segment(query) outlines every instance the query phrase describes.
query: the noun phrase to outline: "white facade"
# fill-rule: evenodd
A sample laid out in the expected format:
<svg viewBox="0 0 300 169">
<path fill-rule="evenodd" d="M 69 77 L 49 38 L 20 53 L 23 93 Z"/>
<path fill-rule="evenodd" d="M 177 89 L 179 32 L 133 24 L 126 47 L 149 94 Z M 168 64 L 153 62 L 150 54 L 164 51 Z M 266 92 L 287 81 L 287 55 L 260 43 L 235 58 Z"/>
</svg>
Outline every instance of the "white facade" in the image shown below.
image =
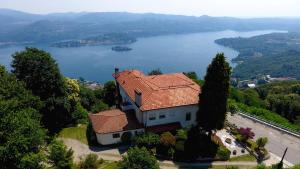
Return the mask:
<svg viewBox="0 0 300 169">
<path fill-rule="evenodd" d="M 198 109 L 198 105 L 191 105 L 174 107 L 161 109 L 147 111 L 141 112 L 133 100 L 129 97 L 121 86 L 119 86 L 120 90 L 120 92 L 123 102 L 130 102 L 130 105 L 124 106 L 122 106 L 122 109 L 125 110 L 134 109 L 135 111 L 136 117 L 138 121 L 146 126 L 151 126 L 165 124 L 177 122 L 181 122 L 180 123 L 182 127 L 187 127 L 192 125 L 196 125 L 196 118 Z"/>
<path fill-rule="evenodd" d="M 131 132 L 132 136 L 134 136 L 138 134 L 144 133 L 144 129 L 142 128 L 140 129 L 132 130 L 116 132 L 112 133 L 108 133 L 104 134 L 96 133 L 97 141 L 99 144 L 103 145 L 107 145 L 119 143 L 121 142 L 121 138 L 123 133 L 127 132 Z M 115 136 L 120 136 L 118 137 Z"/>
</svg>

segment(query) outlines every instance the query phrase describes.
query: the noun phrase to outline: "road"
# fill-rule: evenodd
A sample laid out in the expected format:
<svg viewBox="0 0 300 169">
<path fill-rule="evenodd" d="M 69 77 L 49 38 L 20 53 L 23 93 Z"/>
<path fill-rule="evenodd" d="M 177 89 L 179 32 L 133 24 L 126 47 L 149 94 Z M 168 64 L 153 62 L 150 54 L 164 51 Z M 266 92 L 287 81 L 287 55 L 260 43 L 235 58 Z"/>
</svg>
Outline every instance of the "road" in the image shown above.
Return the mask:
<svg viewBox="0 0 300 169">
<path fill-rule="evenodd" d="M 275 129 L 254 121 L 247 118 L 245 118 L 239 115 L 235 115 L 233 116 L 229 115 L 227 118 L 230 123 L 234 123 L 235 124 L 239 127 L 247 127 L 252 128 L 252 130 L 255 134 L 255 139 L 259 137 L 268 137 L 269 142 L 266 146 L 269 152 L 270 152 L 280 157 L 282 156 L 286 147 L 288 147 L 288 151 L 284 159 L 291 163 L 294 164 L 300 163 L 300 138 L 295 137 L 282 132 Z"/>
</svg>

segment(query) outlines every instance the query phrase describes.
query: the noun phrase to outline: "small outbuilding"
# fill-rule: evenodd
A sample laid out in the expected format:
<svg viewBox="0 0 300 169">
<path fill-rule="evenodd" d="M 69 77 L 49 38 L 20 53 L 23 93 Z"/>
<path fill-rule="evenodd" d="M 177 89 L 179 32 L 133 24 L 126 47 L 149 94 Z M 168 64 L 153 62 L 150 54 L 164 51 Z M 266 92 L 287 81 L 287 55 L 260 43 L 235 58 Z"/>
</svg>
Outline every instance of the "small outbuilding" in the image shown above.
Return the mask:
<svg viewBox="0 0 300 169">
<path fill-rule="evenodd" d="M 138 122 L 135 116 L 134 112 L 124 112 L 119 109 L 114 109 L 110 110 L 104 111 L 94 114 L 89 114 L 89 118 L 92 124 L 94 130 L 96 134 L 98 143 L 103 144 L 101 145 L 115 144 L 121 142 L 122 135 L 125 133 L 128 135 L 132 136 L 132 137 L 139 134 L 144 133 L 144 128 L 142 124 L 138 123 Z"/>
</svg>

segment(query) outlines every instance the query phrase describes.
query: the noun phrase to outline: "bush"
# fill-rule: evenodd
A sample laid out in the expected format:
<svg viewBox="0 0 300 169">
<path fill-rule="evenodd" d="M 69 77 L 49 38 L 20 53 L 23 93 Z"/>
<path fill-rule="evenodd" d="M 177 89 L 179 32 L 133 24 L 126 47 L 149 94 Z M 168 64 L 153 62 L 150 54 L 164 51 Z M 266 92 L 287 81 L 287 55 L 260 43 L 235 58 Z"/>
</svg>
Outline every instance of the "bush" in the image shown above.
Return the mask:
<svg viewBox="0 0 300 169">
<path fill-rule="evenodd" d="M 135 137 L 135 144 L 139 147 L 147 147 L 145 148 L 150 149 L 157 146 L 160 142 L 160 136 L 156 134 L 152 133 L 146 133 L 142 135 L 140 135 Z"/>
<path fill-rule="evenodd" d="M 89 145 L 96 145 L 97 143 L 97 138 L 96 134 L 93 129 L 92 124 L 90 121 L 87 126 L 86 134 L 87 140 Z"/>
<path fill-rule="evenodd" d="M 175 149 L 176 151 L 180 151 L 184 152 L 185 146 L 185 141 L 181 140 L 177 141 L 175 145 Z"/>
<path fill-rule="evenodd" d="M 264 165 L 266 164 L 260 163 L 262 164 L 258 164 L 255 168 L 256 169 L 266 169 L 268 168 Z"/>
<path fill-rule="evenodd" d="M 67 147 L 62 143 L 64 142 L 60 141 L 55 140 L 50 144 L 49 149 L 49 155 L 48 157 L 51 163 L 55 169 L 71 169 L 73 166 L 73 151 L 72 149 L 68 149 L 67 151 Z"/>
<path fill-rule="evenodd" d="M 130 143 L 132 139 L 132 133 L 130 132 L 124 132 L 121 137 L 121 141 L 126 144 Z"/>
<path fill-rule="evenodd" d="M 257 145 L 255 141 L 251 140 L 247 140 L 246 144 L 249 148 L 250 147 L 251 150 L 254 151 L 257 149 Z"/>
<path fill-rule="evenodd" d="M 178 131 L 177 129 L 176 138 L 176 139 L 181 140 L 186 140 L 187 138 L 187 132 L 188 134 L 187 130 L 183 129 L 179 129 Z"/>
<path fill-rule="evenodd" d="M 268 138 L 266 137 L 261 137 L 256 140 L 257 148 L 262 149 L 263 149 L 268 142 Z"/>
<path fill-rule="evenodd" d="M 245 142 L 249 139 L 253 139 L 255 135 L 251 130 L 253 129 L 250 128 L 239 128 L 238 131 L 241 136 L 242 136 L 242 140 L 240 141 Z"/>
<path fill-rule="evenodd" d="M 83 107 L 80 103 L 76 103 L 75 109 L 73 113 L 72 114 L 72 118 L 75 124 L 86 124 L 88 120 L 88 111 L 85 109 Z"/>
<path fill-rule="evenodd" d="M 176 140 L 176 139 L 170 132 L 166 132 L 162 134 L 160 140 L 160 141 L 162 145 L 168 147 L 175 146 Z"/>
<path fill-rule="evenodd" d="M 230 149 L 229 151 L 226 147 L 222 146 L 219 146 L 218 150 L 217 151 L 217 157 L 222 160 L 229 160 L 230 158 L 230 153 L 231 155 Z"/>
<path fill-rule="evenodd" d="M 128 150 L 127 155 L 123 156 L 123 158 L 119 165 L 119 169 L 159 169 L 159 166 L 157 161 L 155 157 L 148 152 L 146 148 L 143 148 L 133 147 Z"/>
<path fill-rule="evenodd" d="M 95 154 L 88 154 L 85 158 L 80 161 L 78 165 L 78 169 L 98 169 L 98 168 L 103 162 L 103 160 L 102 159 L 98 160 L 98 156 Z"/>
</svg>

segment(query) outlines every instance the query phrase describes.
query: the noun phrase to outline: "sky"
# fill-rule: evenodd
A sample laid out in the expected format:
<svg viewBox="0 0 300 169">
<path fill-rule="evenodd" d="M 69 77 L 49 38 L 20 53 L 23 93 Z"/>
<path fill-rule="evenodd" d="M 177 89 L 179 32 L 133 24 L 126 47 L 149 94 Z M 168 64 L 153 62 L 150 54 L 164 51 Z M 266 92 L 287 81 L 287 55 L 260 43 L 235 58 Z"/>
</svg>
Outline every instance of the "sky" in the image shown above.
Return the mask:
<svg viewBox="0 0 300 169">
<path fill-rule="evenodd" d="M 0 0 L 0 8 L 8 8 L 33 13 L 43 14 L 61 12 L 116 12 L 153 13 L 173 14 L 199 16 L 203 15 L 216 16 L 252 17 L 300 17 L 300 0 Z"/>
</svg>

